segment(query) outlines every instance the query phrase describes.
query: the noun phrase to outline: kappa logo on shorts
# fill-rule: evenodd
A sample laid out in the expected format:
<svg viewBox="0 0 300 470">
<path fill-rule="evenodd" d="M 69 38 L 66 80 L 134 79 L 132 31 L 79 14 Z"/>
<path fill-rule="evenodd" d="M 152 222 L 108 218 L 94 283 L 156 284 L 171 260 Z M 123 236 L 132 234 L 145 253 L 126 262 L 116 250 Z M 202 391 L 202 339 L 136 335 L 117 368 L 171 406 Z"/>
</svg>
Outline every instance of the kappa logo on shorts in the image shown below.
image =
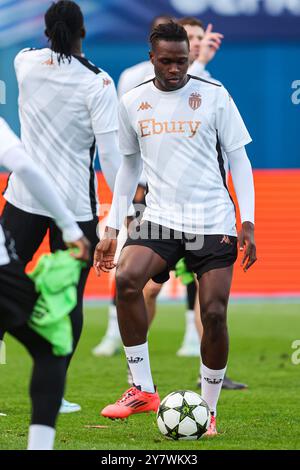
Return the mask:
<svg viewBox="0 0 300 470">
<path fill-rule="evenodd" d="M 192 109 L 195 110 L 199 108 L 202 102 L 201 95 L 198 93 L 195 92 L 191 94 L 189 98 L 189 104 Z"/>
<path fill-rule="evenodd" d="M 153 109 L 151 105 L 147 102 L 142 102 L 139 107 L 138 110 L 138 111 L 143 110 Z"/>
<path fill-rule="evenodd" d="M 232 243 L 230 240 L 229 236 L 226 235 L 225 234 L 220 242 L 221 244 L 225 244 L 224 243 L 228 245 L 231 245 Z"/>
</svg>

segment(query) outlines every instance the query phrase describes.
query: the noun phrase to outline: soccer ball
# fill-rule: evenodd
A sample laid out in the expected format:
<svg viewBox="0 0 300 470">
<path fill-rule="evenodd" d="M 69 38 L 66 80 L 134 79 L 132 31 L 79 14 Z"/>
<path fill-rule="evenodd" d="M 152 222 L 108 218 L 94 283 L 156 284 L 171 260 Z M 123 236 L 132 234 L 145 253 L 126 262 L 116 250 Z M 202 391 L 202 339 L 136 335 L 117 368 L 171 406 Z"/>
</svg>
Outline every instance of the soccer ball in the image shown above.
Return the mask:
<svg viewBox="0 0 300 470">
<path fill-rule="evenodd" d="M 175 440 L 198 440 L 206 432 L 210 424 L 211 417 L 209 408 L 207 404 L 200 395 L 192 391 L 186 390 L 179 390 L 169 394 L 162 400 L 157 413 L 157 421 L 158 427 L 162 434 Z"/>
</svg>

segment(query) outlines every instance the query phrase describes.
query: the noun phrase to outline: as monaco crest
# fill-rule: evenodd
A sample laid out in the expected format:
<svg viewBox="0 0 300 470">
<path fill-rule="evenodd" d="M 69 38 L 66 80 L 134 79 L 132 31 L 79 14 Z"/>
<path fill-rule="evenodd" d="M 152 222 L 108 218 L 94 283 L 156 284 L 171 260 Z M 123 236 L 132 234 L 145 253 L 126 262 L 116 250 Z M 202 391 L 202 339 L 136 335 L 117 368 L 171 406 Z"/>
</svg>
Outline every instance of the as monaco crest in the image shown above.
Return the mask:
<svg viewBox="0 0 300 470">
<path fill-rule="evenodd" d="M 198 109 L 200 106 L 202 101 L 201 99 L 201 95 L 195 92 L 191 94 L 189 98 L 189 103 L 190 107 L 194 110 Z"/>
</svg>

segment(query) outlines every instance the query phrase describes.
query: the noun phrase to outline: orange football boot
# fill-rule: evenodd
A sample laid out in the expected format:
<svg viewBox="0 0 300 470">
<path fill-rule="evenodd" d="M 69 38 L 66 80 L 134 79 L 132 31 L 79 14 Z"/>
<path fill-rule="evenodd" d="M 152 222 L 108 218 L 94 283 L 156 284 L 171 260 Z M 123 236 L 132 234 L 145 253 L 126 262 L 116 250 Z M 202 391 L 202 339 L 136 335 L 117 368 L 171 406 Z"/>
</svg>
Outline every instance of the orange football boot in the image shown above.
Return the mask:
<svg viewBox="0 0 300 470">
<path fill-rule="evenodd" d="M 141 391 L 140 387 L 134 386 L 129 388 L 116 403 L 108 405 L 101 411 L 101 415 L 108 418 L 115 419 L 123 419 L 133 414 L 140 413 L 148 412 L 152 411 L 157 412 L 158 408 L 160 404 L 160 400 L 159 396 L 157 392 L 152 393 Z"/>
<path fill-rule="evenodd" d="M 208 429 L 204 435 L 204 436 L 211 437 L 215 436 L 219 433 L 217 433 L 216 424 L 216 417 L 212 415 L 211 414 L 211 419 L 210 424 Z"/>
</svg>

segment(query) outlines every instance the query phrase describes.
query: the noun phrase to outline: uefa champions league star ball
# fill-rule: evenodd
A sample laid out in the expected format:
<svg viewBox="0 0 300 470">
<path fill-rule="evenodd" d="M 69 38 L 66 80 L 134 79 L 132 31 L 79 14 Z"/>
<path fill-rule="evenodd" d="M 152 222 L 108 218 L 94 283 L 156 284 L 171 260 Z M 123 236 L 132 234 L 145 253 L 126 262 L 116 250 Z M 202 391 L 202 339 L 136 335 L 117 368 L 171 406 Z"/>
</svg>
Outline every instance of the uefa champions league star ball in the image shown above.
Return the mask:
<svg viewBox="0 0 300 470">
<path fill-rule="evenodd" d="M 210 424 L 211 417 L 209 408 L 207 404 L 200 395 L 192 391 L 186 390 L 179 390 L 169 394 L 162 400 L 157 413 L 157 421 L 158 427 L 162 434 L 169 438 L 176 440 L 198 440 L 206 432 Z"/>
</svg>

